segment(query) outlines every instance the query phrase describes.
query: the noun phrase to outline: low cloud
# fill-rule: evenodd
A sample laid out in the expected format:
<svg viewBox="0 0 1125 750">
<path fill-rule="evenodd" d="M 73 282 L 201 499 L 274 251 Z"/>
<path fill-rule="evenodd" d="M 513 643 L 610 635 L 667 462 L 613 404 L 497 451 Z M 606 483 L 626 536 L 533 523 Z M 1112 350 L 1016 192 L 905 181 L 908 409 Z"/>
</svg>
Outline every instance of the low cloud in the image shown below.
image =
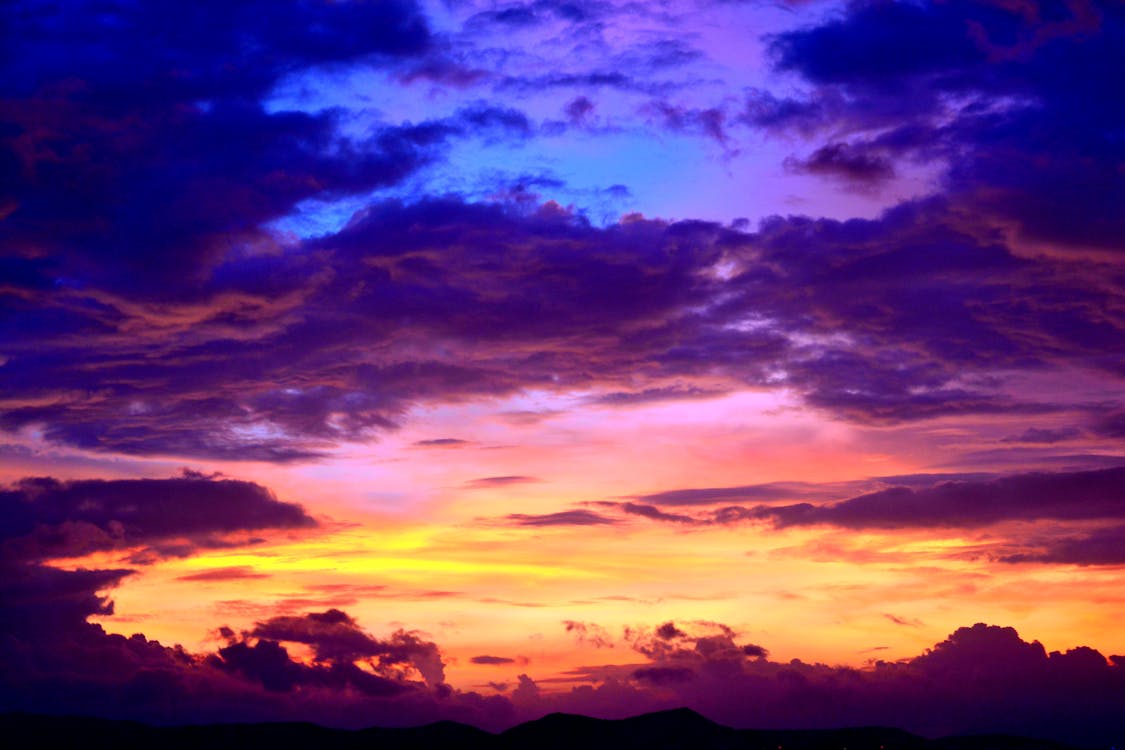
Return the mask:
<svg viewBox="0 0 1125 750">
<path fill-rule="evenodd" d="M 578 509 L 538 515 L 520 514 L 510 514 L 504 517 L 505 521 L 511 525 L 531 527 L 574 526 L 610 525 L 618 523 L 618 520 L 586 510 Z"/>
<path fill-rule="evenodd" d="M 142 561 L 171 556 L 183 557 L 201 549 L 218 548 L 256 541 L 243 537 L 237 542 L 226 542 L 223 538 L 242 533 L 272 529 L 302 530 L 316 527 L 316 521 L 299 505 L 278 500 L 269 489 L 252 482 L 206 476 L 187 472 L 183 476 L 166 479 L 60 480 L 48 477 L 25 478 L 0 491 L 0 541 L 4 554 L 28 561 L 83 556 L 97 551 L 134 549 L 134 560 Z"/>
<path fill-rule="evenodd" d="M 474 664 L 494 666 L 511 664 L 516 663 L 516 660 L 511 658 L 489 655 L 480 655 L 471 657 L 470 662 Z"/>
</svg>

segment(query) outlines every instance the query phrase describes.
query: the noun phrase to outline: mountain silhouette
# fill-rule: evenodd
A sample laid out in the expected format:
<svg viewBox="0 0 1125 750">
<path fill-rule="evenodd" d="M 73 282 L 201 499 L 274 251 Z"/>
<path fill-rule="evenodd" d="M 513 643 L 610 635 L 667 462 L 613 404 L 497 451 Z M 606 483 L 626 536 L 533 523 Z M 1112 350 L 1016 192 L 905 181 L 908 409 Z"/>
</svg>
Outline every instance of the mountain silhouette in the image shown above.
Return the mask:
<svg viewBox="0 0 1125 750">
<path fill-rule="evenodd" d="M 684 707 L 614 721 L 555 712 L 496 734 L 448 720 L 413 728 L 332 729 L 309 723 L 245 723 L 156 727 L 137 722 L 83 717 L 64 717 L 16 713 L 0 715 L 0 735 L 9 747 L 47 746 L 78 749 L 147 750 L 377 750 L 609 750 L 961 750 L 1077 750 L 1069 745 L 1005 735 L 976 735 L 926 739 L 896 728 L 866 727 L 825 730 L 739 730 L 720 725 Z"/>
</svg>

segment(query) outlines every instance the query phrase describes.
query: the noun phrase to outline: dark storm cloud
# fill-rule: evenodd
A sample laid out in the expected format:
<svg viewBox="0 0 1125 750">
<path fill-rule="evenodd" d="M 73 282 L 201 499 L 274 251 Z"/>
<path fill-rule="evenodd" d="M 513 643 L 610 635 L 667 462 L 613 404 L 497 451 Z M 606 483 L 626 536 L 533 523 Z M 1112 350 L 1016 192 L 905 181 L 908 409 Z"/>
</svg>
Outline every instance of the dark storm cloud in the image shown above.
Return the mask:
<svg viewBox="0 0 1125 750">
<path fill-rule="evenodd" d="M 1125 11 L 1117 2 L 1054 2 L 1011 4 L 957 0 L 953 2 L 889 3 L 851 2 L 843 14 L 818 24 L 773 36 L 770 46 L 776 65 L 816 86 L 807 100 L 784 100 L 761 94 L 752 97 L 746 118 L 760 126 L 780 128 L 795 124 L 811 131 L 817 126 L 867 132 L 866 145 L 886 147 L 907 158 L 943 161 L 947 167 L 944 186 L 952 200 L 998 220 L 1017 224 L 1026 239 L 1056 243 L 1056 249 L 1079 246 L 1124 250 L 1125 224 L 1117 207 L 1125 203 L 1125 180 L 1117 167 L 1125 158 L 1125 142 L 1119 137 L 1125 106 L 1116 94 L 1116 71 L 1125 65 Z"/>
<path fill-rule="evenodd" d="M 8 358 L 0 373 L 8 397 L 0 421 L 8 430 L 39 424 L 48 440 L 96 450 L 287 461 L 316 458 L 342 439 L 368 439 L 396 427 L 411 404 L 479 396 L 507 396 L 528 388 L 590 389 L 610 403 L 708 397 L 745 386 L 787 386 L 813 405 L 858 422 L 889 423 L 959 414 L 1042 413 L 1062 406 L 1005 394 L 993 371 L 1072 364 L 1117 372 L 1121 328 L 1101 311 L 1121 303 L 1110 269 L 1014 257 L 996 235 L 983 234 L 942 201 L 905 204 L 874 220 L 772 219 L 751 235 L 703 222 L 630 221 L 601 230 L 550 203 L 537 210 L 446 201 L 373 204 L 339 233 L 307 242 L 302 252 L 226 261 L 181 305 L 154 307 L 90 288 L 64 287 L 12 296 Z M 721 279 L 713 270 L 719 262 L 733 263 L 735 274 Z M 417 341 L 444 341 L 421 356 Z"/>
<path fill-rule="evenodd" d="M 1030 115 L 1014 103 L 995 111 L 969 107 L 934 135 L 934 101 L 968 90 L 970 78 L 1016 101 L 1023 70 L 1040 131 L 1075 148 L 1043 148 L 1040 152 L 1102 170 L 1116 147 L 1091 109 L 1116 112 L 1103 95 L 1076 106 L 1083 117 L 1068 125 L 1055 114 L 1063 93 L 1043 55 L 1067 72 L 1099 51 L 1118 55 L 1116 12 L 1100 10 L 1100 24 L 1070 35 L 1049 12 L 1036 22 L 958 2 L 894 10 L 858 4 L 836 20 L 774 39 L 777 64 L 817 84 L 816 97 L 804 103 L 758 92 L 751 121 L 814 125 L 822 119 L 850 123 L 846 151 L 820 151 L 819 164 L 859 178 L 866 168 L 854 156 L 957 152 L 948 195 L 904 203 L 873 219 L 842 221 L 773 216 L 751 234 L 701 221 L 661 222 L 632 216 L 605 228 L 553 203 L 468 204 L 457 198 L 375 202 L 356 213 L 341 231 L 302 241 L 284 240 L 264 227 L 308 199 L 330 199 L 397 182 L 438 157 L 449 138 L 524 139 L 537 128 L 524 114 L 493 102 L 477 102 L 440 121 L 377 126 L 359 141 L 341 136 L 339 113 L 269 112 L 259 101 L 281 76 L 323 61 L 412 64 L 428 53 L 426 30 L 410 7 L 400 4 L 299 6 L 254 32 L 258 58 L 239 46 L 228 77 L 213 60 L 234 41 L 191 34 L 199 19 L 152 29 L 148 10 L 92 5 L 56 26 L 18 16 L 29 57 L 9 57 L 47 84 L 11 89 L 0 167 L 10 171 L 4 286 L 0 293 L 2 429 L 37 429 L 46 441 L 99 452 L 287 462 L 317 460 L 343 441 L 368 440 L 395 429 L 416 405 L 515 395 L 529 389 L 587 392 L 590 402 L 614 406 L 717 396 L 746 388 L 782 388 L 814 408 L 860 424 L 890 424 L 961 415 L 1042 414 L 1077 408 L 1061 389 L 1027 397 L 1007 382 L 1011 372 L 1093 370 L 1117 381 L 1125 374 L 1121 269 L 1108 264 L 1016 255 L 992 213 L 965 209 L 976 163 L 1003 125 L 1019 136 Z M 1008 16 L 1022 56 L 980 60 L 975 47 L 942 42 L 980 17 L 988 39 Z M 661 98 L 657 119 L 726 139 L 727 115 L 680 109 Z M 919 87 L 921 114 L 865 105 L 887 82 Z M 888 65 L 898 48 L 880 36 L 888 24 L 927 30 L 901 70 Z M 285 30 L 309 26 L 343 34 L 339 49 Z M 833 73 L 819 62 L 858 42 L 865 51 Z M 1060 209 L 1069 221 L 1114 195 L 1115 184 L 1081 206 Z M 126 65 L 103 52 L 119 42 L 138 56 Z M 73 53 L 55 59 L 37 50 L 65 46 L 74 40 Z M 371 38 L 354 31 L 375 19 L 382 25 Z M 132 39 L 143 31 L 160 43 L 150 48 Z M 990 201 L 1008 200 L 980 180 Z M 1099 132 L 1109 146 L 1086 148 Z M 1090 429 L 1113 435 L 1112 422 Z"/>
<path fill-rule="evenodd" d="M 590 381 L 587 363 L 577 359 L 566 343 L 588 335 L 623 336 L 620 320 L 651 327 L 661 310 L 702 296 L 699 262 L 719 254 L 708 246 L 721 230 L 706 226 L 678 231 L 643 222 L 608 234 L 551 207 L 529 217 L 498 207 L 437 201 L 408 207 L 396 204 L 373 205 L 338 235 L 310 243 L 303 253 L 230 261 L 215 270 L 202 299 L 161 320 L 162 311 L 89 289 L 39 293 L 38 302 L 16 298 L 7 363 L 0 370 L 7 393 L 26 397 L 8 401 L 0 419 L 7 428 L 43 423 L 47 439 L 99 450 L 284 460 L 314 457 L 336 440 L 390 430 L 410 403 L 456 394 L 505 395 L 529 386 Z M 432 336 L 448 339 L 453 349 L 421 359 L 399 348 Z M 639 355 L 607 344 L 596 354 L 618 359 L 617 371 Z M 63 342 L 85 331 L 87 344 L 76 350 Z M 539 341 L 538 350 L 519 352 L 521 342 Z M 94 385 L 98 397 L 83 396 Z"/>
<path fill-rule="evenodd" d="M 96 551 L 139 547 L 155 555 L 183 556 L 201 547 L 225 546 L 219 537 L 232 533 L 269 529 L 303 529 L 317 524 L 299 505 L 279 501 L 269 489 L 252 482 L 213 478 L 188 473 L 181 477 L 166 479 L 96 480 L 62 481 L 47 477 L 23 479 L 0 491 L 0 541 L 5 555 L 28 561 L 82 556 Z"/>
<path fill-rule="evenodd" d="M 755 241 L 762 249 L 760 262 L 731 284 L 771 296 L 772 315 L 826 338 L 787 358 L 787 380 L 801 389 L 807 402 L 860 422 L 884 423 L 960 414 L 1034 414 L 1053 409 L 1049 402 L 1021 400 L 1017 393 L 998 392 L 985 374 L 1001 368 L 1046 368 L 1063 361 L 1083 361 L 1119 378 L 1120 358 L 1105 353 L 1118 350 L 1125 337 L 1119 325 L 1094 315 L 1093 298 L 1115 308 L 1121 293 L 1115 282 L 1120 270 L 1103 265 L 1103 282 L 1087 277 L 1083 267 L 1044 259 L 1029 261 L 1011 254 L 997 231 L 973 225 L 973 219 L 939 198 L 900 205 L 873 222 L 854 220 L 842 222 L 793 218 L 765 221 Z M 1032 344 L 1029 336 L 1047 336 Z"/>
<path fill-rule="evenodd" d="M 260 225 L 288 213 L 300 200 L 350 193 L 398 181 L 428 159 L 422 151 L 435 135 L 417 127 L 386 128 L 359 142 L 339 135 L 335 113 L 266 112 L 261 101 L 281 77 L 313 65 L 399 59 L 424 52 L 430 36 L 414 3 L 396 0 L 385 3 L 299 3 L 280 9 L 264 2 L 194 3 L 174 10 L 124 2 L 69 4 L 65 9 L 37 2 L 5 3 L 0 27 L 5 50 L 0 118 L 0 202 L 10 207 L 0 232 L 10 261 L 31 271 L 35 284 L 88 284 L 94 279 L 137 296 L 170 298 L 164 282 L 186 275 L 194 279 L 232 250 L 242 251 L 266 239 Z"/>
<path fill-rule="evenodd" d="M 49 637 L 61 636 L 78 624 L 82 624 L 88 616 L 113 614 L 113 604 L 108 598 L 97 593 L 116 586 L 134 571 L 126 570 L 83 570 L 67 571 L 49 567 L 0 561 L 0 571 L 3 575 L 0 585 L 0 633 L 22 636 L 43 635 Z"/>
</svg>

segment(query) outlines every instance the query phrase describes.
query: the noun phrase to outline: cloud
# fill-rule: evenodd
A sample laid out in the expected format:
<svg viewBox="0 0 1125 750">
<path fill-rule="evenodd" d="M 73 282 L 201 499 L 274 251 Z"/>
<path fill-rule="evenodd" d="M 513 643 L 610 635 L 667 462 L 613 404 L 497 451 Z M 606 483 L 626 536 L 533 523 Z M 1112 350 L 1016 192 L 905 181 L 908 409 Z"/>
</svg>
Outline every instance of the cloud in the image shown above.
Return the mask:
<svg viewBox="0 0 1125 750">
<path fill-rule="evenodd" d="M 1125 15 L 1116 3 L 1078 2 L 1064 5 L 1027 6 L 961 1 L 952 2 L 850 3 L 841 15 L 771 37 L 768 44 L 776 69 L 795 74 L 813 87 L 806 98 L 781 99 L 762 93 L 751 97 L 747 118 L 757 126 L 781 129 L 795 125 L 810 131 L 865 133 L 851 148 L 886 148 L 899 157 L 943 165 L 942 188 L 955 203 L 999 222 L 1014 224 L 1025 239 L 1053 244 L 1056 251 L 1089 247 L 1121 252 L 1125 226 L 1111 207 L 1125 200 L 1125 181 L 1112 170 L 1125 154 L 1113 131 L 1124 115 L 1109 71 L 1124 59 Z"/>
<path fill-rule="evenodd" d="M 686 637 L 686 633 L 676 628 L 673 622 L 670 621 L 658 627 L 655 632 L 657 637 L 665 640 L 669 640 L 680 637 Z"/>
<path fill-rule="evenodd" d="M 571 100 L 564 108 L 564 112 L 572 123 L 583 123 L 591 114 L 595 108 L 595 104 L 588 98 L 584 96 L 580 96 Z"/>
<path fill-rule="evenodd" d="M 3 577 L 0 591 L 3 595 L 0 606 L 0 632 L 19 637 L 61 637 L 85 624 L 85 620 L 88 616 L 113 614 L 113 602 L 99 592 L 115 587 L 134 571 L 124 569 L 98 570 L 81 569 L 70 571 L 44 566 L 17 564 L 5 561 L 0 567 Z"/>
<path fill-rule="evenodd" d="M 373 666 L 379 674 L 392 675 L 404 666 L 414 668 L 430 686 L 444 683 L 444 663 L 436 644 L 421 640 L 416 633 L 398 630 L 389 639 L 380 641 L 365 633 L 351 617 L 339 609 L 330 609 L 320 613 L 308 613 L 297 616 L 277 616 L 256 624 L 248 634 L 261 640 L 300 643 L 311 646 L 316 661 L 337 664 L 349 664 L 362 660 Z"/>
<path fill-rule="evenodd" d="M 706 505 L 735 502 L 760 501 L 770 502 L 798 497 L 804 497 L 812 493 L 817 493 L 824 487 L 813 483 L 795 482 L 775 482 L 761 484 L 727 487 L 674 489 L 642 495 L 633 496 L 646 504 L 679 506 Z"/>
<path fill-rule="evenodd" d="M 605 628 L 595 623 L 570 620 L 565 620 L 563 624 L 567 632 L 573 634 L 579 643 L 588 643 L 598 648 L 614 648 L 614 639 Z"/>
<path fill-rule="evenodd" d="M 1082 393 L 1023 396 L 1007 379 L 1021 367 L 1086 367 L 1117 378 L 1103 354 L 1124 332 L 1098 310 L 1114 306 L 1120 293 L 1100 281 L 1107 269 L 1014 256 L 991 230 L 976 228 L 941 199 L 902 204 L 877 219 L 841 221 L 775 217 L 750 234 L 706 222 L 630 220 L 601 229 L 557 207 L 470 204 L 448 199 L 370 204 L 340 232 L 306 241 L 300 252 L 231 259 L 213 271 L 207 282 L 165 286 L 174 302 L 159 308 L 100 289 L 97 283 L 29 292 L 15 304 L 7 362 L 0 370 L 5 393 L 0 426 L 13 431 L 36 425 L 46 440 L 103 452 L 291 461 L 316 459 L 341 441 L 370 440 L 397 427 L 415 404 L 514 395 L 528 389 L 567 389 L 608 405 L 711 397 L 748 387 L 784 388 L 813 407 L 862 424 L 893 424 L 953 415 L 1009 413 L 1030 415 L 1081 408 Z M 417 342 L 441 340 L 444 346 L 419 348 Z"/>
<path fill-rule="evenodd" d="M 694 524 L 698 523 L 698 519 L 694 517 L 681 514 L 675 514 L 664 512 L 654 506 L 637 503 L 626 502 L 618 505 L 621 510 L 628 514 L 641 516 L 653 520 L 677 523 L 690 524 Z"/>
<path fill-rule="evenodd" d="M 986 481 L 957 481 L 940 483 L 928 488 L 892 487 L 827 505 L 803 504 L 756 508 L 758 517 L 771 519 L 779 526 L 826 524 L 848 528 L 895 528 L 978 527 L 1010 520 L 1050 519 L 1064 521 L 1125 518 L 1125 468 L 1118 467 L 1093 471 L 1013 474 Z"/>
<path fill-rule="evenodd" d="M 1093 426 L 1094 431 L 1099 435 L 1110 438 L 1125 438 L 1125 411 L 1115 411 L 1101 415 Z"/>
<path fill-rule="evenodd" d="M 1118 525 L 1083 533 L 1071 533 L 1051 539 L 1039 540 L 1033 538 L 1025 542 L 1030 551 L 998 556 L 999 561 L 1010 563 L 1037 563 L 1089 565 L 1125 565 L 1125 525 Z"/>
<path fill-rule="evenodd" d="M 198 573 L 179 576 L 175 580 L 189 581 L 218 582 L 236 580 L 270 578 L 269 574 L 257 572 L 250 566 L 233 566 L 208 570 Z"/>
<path fill-rule="evenodd" d="M 961 1 L 855 5 L 767 40 L 774 65 L 799 79 L 787 95 L 751 90 L 743 112 L 669 99 L 653 72 L 687 65 L 699 52 L 674 34 L 631 45 L 616 69 L 498 75 L 491 99 L 467 99 L 450 114 L 418 122 L 375 122 L 361 131 L 335 108 L 302 113 L 265 104 L 271 91 L 314 68 L 349 73 L 358 65 L 400 77 L 442 60 L 455 65 L 454 43 L 433 37 L 414 3 L 312 3 L 265 15 L 259 2 L 215 11 L 247 31 L 214 33 L 202 5 L 167 24 L 149 9 L 88 5 L 63 17 L 25 3 L 8 4 L 4 96 L 12 103 L 0 139 L 5 244 L 0 429 L 32 430 L 46 442 L 106 453 L 290 462 L 322 459 L 342 442 L 372 440 L 399 427 L 415 407 L 543 390 L 575 393 L 607 407 L 709 397 L 750 389 L 779 389 L 830 416 L 872 426 L 966 415 L 1040 415 L 1087 410 L 1123 377 L 1120 363 L 1104 354 L 1122 341 L 1119 273 L 1110 261 L 1069 262 L 1072 248 L 1117 249 L 1122 235 L 1122 145 L 1111 124 L 1123 118 L 1108 72 L 1124 51 L 1122 10 L 1111 4 L 1036 13 Z M 577 210 L 525 199 L 473 204 L 456 195 L 368 201 L 338 229 L 299 240 L 275 228 L 306 208 L 405 184 L 445 157 L 454 138 L 520 143 L 543 128 L 503 96 L 569 86 L 573 117 L 587 117 L 597 87 L 648 91 L 653 121 L 725 143 L 738 121 L 815 138 L 794 167 L 870 185 L 910 162 L 938 170 L 938 191 L 864 220 L 769 217 L 752 232 L 708 222 L 631 219 L 596 227 Z M 531 3 L 515 14 L 594 33 L 605 14 L 625 11 L 594 3 L 573 12 Z M 1076 369 L 1097 373 L 1107 388 L 1029 392 L 1012 373 L 1029 370 L 1062 378 Z M 1049 244 L 1050 252 L 1029 252 L 1028 242 Z"/>
<path fill-rule="evenodd" d="M 466 484 L 472 488 L 481 488 L 500 487 L 518 484 L 535 483 L 542 481 L 537 478 L 528 476 L 514 475 L 505 475 L 479 478 L 470 481 Z"/>
<path fill-rule="evenodd" d="M 443 686 L 433 674 L 425 683 L 412 676 L 425 673 L 417 660 L 441 660 L 438 646 L 396 634 L 384 639 L 367 633 L 347 614 L 338 610 L 272 617 L 258 624 L 259 635 L 219 629 L 228 642 L 212 654 L 194 654 L 144 638 L 111 635 L 83 620 L 109 606 L 92 593 L 120 579 L 115 571 L 73 572 L 42 568 L 35 575 L 51 575 L 56 605 L 39 613 L 53 612 L 55 627 L 0 618 L 5 638 L 0 639 L 0 706 L 5 710 L 46 711 L 64 701 L 69 712 L 170 723 L 221 721 L 310 720 L 334 726 L 407 725 L 451 719 L 497 730 L 555 711 L 617 717 L 685 705 L 729 726 L 757 728 L 825 728 L 846 725 L 898 726 L 922 734 L 1005 732 L 1070 742 L 1107 745 L 1120 741 L 1121 694 L 1125 694 L 1124 656 L 1108 659 L 1088 646 L 1048 653 L 1038 642 L 1024 642 L 1014 629 L 980 624 L 960 629 L 919 656 L 895 662 L 877 661 L 863 669 L 792 661 L 772 662 L 763 646 L 738 642 L 736 632 L 721 623 L 679 622 L 626 631 L 626 640 L 645 662 L 586 667 L 571 676 L 590 682 L 568 690 L 546 690 L 524 673 L 515 689 L 489 698 Z M 43 603 L 43 580 L 17 581 L 4 575 L 4 605 L 34 590 Z M 608 633 L 592 623 L 568 621 L 569 631 L 584 639 L 609 639 Z M 312 646 L 317 657 L 310 664 L 295 659 L 284 645 L 287 641 Z M 504 657 L 484 657 L 487 664 Z"/>
<path fill-rule="evenodd" d="M 196 281 L 234 246 L 243 250 L 269 240 L 263 224 L 286 214 L 301 200 L 356 192 L 395 183 L 428 159 L 420 151 L 428 137 L 418 129 L 390 127 L 355 141 L 340 134 L 335 113 L 267 112 L 262 103 L 282 76 L 318 65 L 396 60 L 424 53 L 431 37 L 417 6 L 407 0 L 375 4 L 307 3 L 277 11 L 269 3 L 253 2 L 221 7 L 209 2 L 177 10 L 174 20 L 148 6 L 90 4 L 64 11 L 30 1 L 4 4 L 3 45 L 13 53 L 4 61 L 3 96 L 10 102 L 1 150 L 5 171 L 0 203 L 16 206 L 4 221 L 3 238 L 18 260 L 53 277 L 81 283 L 93 280 L 147 299 L 168 299 L 153 282 L 185 277 Z"/>
<path fill-rule="evenodd" d="M 753 644 L 741 651 L 728 634 L 720 630 L 708 636 L 700 632 L 651 653 L 652 664 L 601 668 L 600 684 L 571 691 L 538 705 L 558 711 L 602 701 L 596 715 L 611 716 L 648 694 L 646 684 L 674 694 L 672 701 L 662 704 L 687 706 L 723 724 L 760 729 L 802 727 L 893 726 L 930 736 L 980 732 L 1006 732 L 1070 742 L 1114 742 L 1121 732 L 1113 717 L 1119 708 L 1107 691 L 1119 690 L 1125 675 L 1118 664 L 1086 646 L 1050 654 L 1037 642 L 1024 642 L 1013 628 L 979 624 L 955 630 L 948 638 L 917 657 L 896 662 L 878 661 L 866 669 L 810 664 L 795 658 L 787 663 L 772 662 Z M 640 650 L 665 642 L 647 633 L 636 640 Z M 622 685 L 621 678 L 638 683 L 636 689 Z M 1032 711 L 1033 706 L 1051 706 L 1050 711 Z"/>
<path fill-rule="evenodd" d="M 219 649 L 217 656 L 210 659 L 213 667 L 238 674 L 260 684 L 268 691 L 282 693 L 291 692 L 298 688 L 325 687 L 341 690 L 352 688 L 366 695 L 384 697 L 399 694 L 409 689 L 399 682 L 366 672 L 349 663 L 334 663 L 328 666 L 308 666 L 291 659 L 286 649 L 275 641 L 262 639 L 251 645 L 245 642 L 238 642 Z"/>
<path fill-rule="evenodd" d="M 470 662 L 474 664 L 483 665 L 504 665 L 516 663 L 516 660 L 511 658 L 489 655 L 479 655 L 471 657 Z"/>
<path fill-rule="evenodd" d="M 794 172 L 835 177 L 849 184 L 870 188 L 895 177 L 895 171 L 893 165 L 889 159 L 869 149 L 857 148 L 845 143 L 838 142 L 822 146 L 804 159 L 790 158 L 785 161 L 785 166 Z"/>
<path fill-rule="evenodd" d="M 651 113 L 662 127 L 673 132 L 691 132 L 701 134 L 715 141 L 723 147 L 728 147 L 730 139 L 727 132 L 727 115 L 722 109 L 715 107 L 702 109 L 673 104 L 667 100 L 653 100 L 644 110 Z"/>
<path fill-rule="evenodd" d="M 820 525 L 851 529 L 977 529 L 1012 522 L 1054 521 L 1051 535 L 1024 526 L 991 531 L 988 554 L 998 562 L 1093 565 L 1117 565 L 1123 563 L 1120 522 L 1125 516 L 1125 468 L 1114 466 L 1106 469 L 997 475 L 976 473 L 901 475 L 822 485 L 794 483 L 725 488 L 682 489 L 642 496 L 673 506 L 706 506 L 690 514 L 665 512 L 655 505 L 628 502 L 600 501 L 593 505 L 660 522 L 699 526 L 770 522 L 777 528 Z M 778 498 L 800 493 L 818 501 L 788 504 L 722 505 L 730 499 Z M 874 485 L 879 488 L 832 503 L 823 500 Z M 917 626 L 919 622 L 887 614 L 888 619 L 899 624 Z"/>
<path fill-rule="evenodd" d="M 650 388 L 639 391 L 631 392 L 618 391 L 606 393 L 590 399 L 591 403 L 615 406 L 642 405 L 671 401 L 693 400 L 698 399 L 702 400 L 715 398 L 729 394 L 728 390 L 690 386 L 686 387 L 673 385 L 668 387 Z"/>
<path fill-rule="evenodd" d="M 83 556 L 93 552 L 114 549 L 139 549 L 138 556 L 185 556 L 202 547 L 224 546 L 223 536 L 267 529 L 309 529 L 317 524 L 298 504 L 279 501 L 271 491 L 257 483 L 186 473 L 180 477 L 165 479 L 82 480 L 63 481 L 48 477 L 25 478 L 0 491 L 0 540 L 4 553 L 26 561 Z"/>
<path fill-rule="evenodd" d="M 888 613 L 884 613 L 883 617 L 897 625 L 912 627 L 921 627 L 923 624 L 919 620 L 911 618 L 905 618 Z"/>
<path fill-rule="evenodd" d="M 1004 437 L 1000 442 L 1009 443 L 1053 444 L 1074 439 L 1082 435 L 1080 430 L 1072 427 L 1064 428 L 1041 428 L 1029 427 L 1022 434 Z"/>
<path fill-rule="evenodd" d="M 429 448 L 459 448 L 471 444 L 471 441 L 452 438 L 437 438 L 417 441 L 413 444 L 418 447 Z"/>
<path fill-rule="evenodd" d="M 618 522 L 614 519 L 586 510 L 578 509 L 538 515 L 530 514 L 510 514 L 504 517 L 509 522 L 514 525 L 532 527 L 610 525 Z"/>
<path fill-rule="evenodd" d="M 695 678 L 695 672 L 687 667 L 642 667 L 633 671 L 631 676 L 637 681 L 650 683 L 656 685 L 687 682 Z"/>
<path fill-rule="evenodd" d="M 126 569 L 61 569 L 44 564 L 56 559 L 112 550 L 127 552 L 130 563 L 145 564 L 158 556 L 189 555 L 203 548 L 240 546 L 260 540 L 244 537 L 245 532 L 278 529 L 307 529 L 317 524 L 300 506 L 279 501 L 269 490 L 257 484 L 185 471 L 183 476 L 169 479 L 62 480 L 45 477 L 23 479 L 0 491 L 0 581 L 0 705 L 19 710 L 48 711 L 65 705 L 68 710 L 114 716 L 129 715 L 131 703 L 141 715 L 164 716 L 189 695 L 205 713 L 222 716 L 221 701 L 253 698 L 244 685 L 232 684 L 179 646 L 168 648 L 139 634 L 128 637 L 110 634 L 86 619 L 115 612 L 108 592 L 137 571 Z M 223 581 L 265 576 L 243 566 L 183 575 L 182 580 Z M 271 680 L 282 680 L 282 674 L 302 673 L 299 665 L 285 668 L 273 653 Z M 265 645 L 256 654 L 265 660 L 269 648 Z"/>
</svg>

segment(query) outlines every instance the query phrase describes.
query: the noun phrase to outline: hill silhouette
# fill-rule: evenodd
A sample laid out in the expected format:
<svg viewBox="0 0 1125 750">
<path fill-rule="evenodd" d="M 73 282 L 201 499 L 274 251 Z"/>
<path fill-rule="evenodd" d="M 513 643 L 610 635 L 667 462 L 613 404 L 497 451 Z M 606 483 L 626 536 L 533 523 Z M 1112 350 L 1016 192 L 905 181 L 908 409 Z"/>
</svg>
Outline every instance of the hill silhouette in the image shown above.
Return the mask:
<svg viewBox="0 0 1125 750">
<path fill-rule="evenodd" d="M 244 750 L 262 748 L 269 750 L 430 750 L 448 748 L 459 750 L 624 750 L 628 749 L 661 750 L 685 749 L 694 750 L 1077 750 L 1073 746 L 1006 735 L 979 735 L 926 739 L 892 727 L 866 727 L 825 730 L 739 730 L 720 725 L 685 707 L 613 721 L 556 712 L 496 734 L 449 720 L 412 728 L 333 729 L 309 723 L 244 723 L 158 727 L 136 722 L 83 717 L 63 717 L 17 713 L 0 715 L 0 734 L 11 747 L 45 746 L 82 749 L 103 748 L 118 750 Z"/>
</svg>

